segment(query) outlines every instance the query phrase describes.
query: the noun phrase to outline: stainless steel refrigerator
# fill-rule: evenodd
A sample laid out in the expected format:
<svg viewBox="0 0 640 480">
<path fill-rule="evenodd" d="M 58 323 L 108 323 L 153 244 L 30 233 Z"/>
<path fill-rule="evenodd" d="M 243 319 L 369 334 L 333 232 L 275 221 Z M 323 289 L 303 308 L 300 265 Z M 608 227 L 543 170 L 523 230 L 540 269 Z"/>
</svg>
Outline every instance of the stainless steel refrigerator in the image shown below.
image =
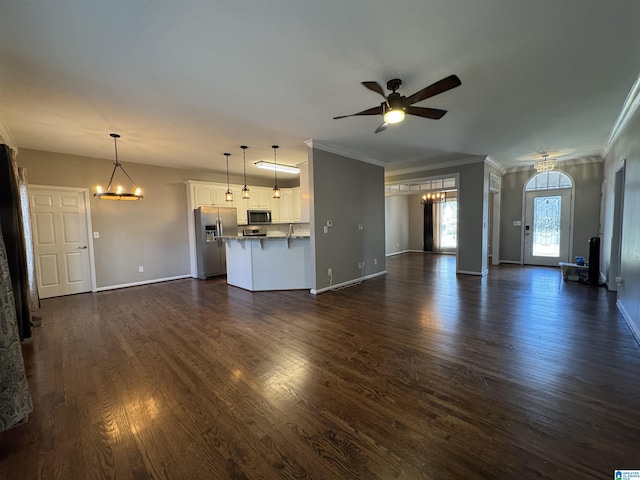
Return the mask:
<svg viewBox="0 0 640 480">
<path fill-rule="evenodd" d="M 226 253 L 225 244 L 222 238 L 226 236 L 236 236 L 238 232 L 237 225 L 237 209 L 226 207 L 200 207 L 194 210 L 196 234 L 196 244 L 198 276 L 201 280 L 209 277 L 226 274 Z"/>
</svg>

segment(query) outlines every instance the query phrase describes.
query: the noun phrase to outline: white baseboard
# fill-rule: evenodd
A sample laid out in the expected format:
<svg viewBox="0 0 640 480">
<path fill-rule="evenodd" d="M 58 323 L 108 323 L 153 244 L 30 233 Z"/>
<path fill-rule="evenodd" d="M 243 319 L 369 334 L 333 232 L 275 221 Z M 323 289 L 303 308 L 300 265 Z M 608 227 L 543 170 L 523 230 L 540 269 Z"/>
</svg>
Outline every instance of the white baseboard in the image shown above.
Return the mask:
<svg viewBox="0 0 640 480">
<path fill-rule="evenodd" d="M 616 303 L 617 308 L 618 308 L 630 329 L 637 342 L 640 344 L 640 330 L 635 324 L 632 320 L 630 315 L 626 310 L 623 304 L 618 300 Z"/>
<path fill-rule="evenodd" d="M 462 274 L 480 276 L 484 276 L 488 275 L 489 271 L 486 269 L 480 272 L 471 271 L 459 270 L 455 273 L 459 274 Z"/>
<path fill-rule="evenodd" d="M 387 257 L 399 255 L 406 253 L 408 253 L 412 251 L 410 250 L 404 250 L 402 251 L 389 253 L 384 256 Z"/>
<path fill-rule="evenodd" d="M 102 287 L 97 287 L 96 292 L 103 291 L 124 288 L 130 287 L 157 283 L 175 280 L 188 278 L 192 278 L 190 274 L 186 274 L 188 275 L 183 275 L 171 277 L 143 281 L 124 284 L 114 285 Z"/>
<path fill-rule="evenodd" d="M 370 279 L 387 274 L 387 270 L 368 275 L 330 286 L 319 289 L 311 289 L 310 293 L 315 295 L 321 293 L 337 289 L 345 288 L 346 287 L 360 283 L 361 281 Z"/>
</svg>

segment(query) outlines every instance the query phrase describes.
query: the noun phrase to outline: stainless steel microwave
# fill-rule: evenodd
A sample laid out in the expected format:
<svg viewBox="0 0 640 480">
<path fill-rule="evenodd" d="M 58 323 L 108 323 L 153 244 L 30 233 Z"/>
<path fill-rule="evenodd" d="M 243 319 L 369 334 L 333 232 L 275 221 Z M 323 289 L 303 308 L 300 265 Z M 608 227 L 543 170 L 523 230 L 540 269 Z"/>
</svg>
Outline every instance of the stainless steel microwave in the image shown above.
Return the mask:
<svg viewBox="0 0 640 480">
<path fill-rule="evenodd" d="M 251 225 L 262 224 L 270 224 L 272 220 L 271 210 L 247 210 L 247 223 Z"/>
</svg>

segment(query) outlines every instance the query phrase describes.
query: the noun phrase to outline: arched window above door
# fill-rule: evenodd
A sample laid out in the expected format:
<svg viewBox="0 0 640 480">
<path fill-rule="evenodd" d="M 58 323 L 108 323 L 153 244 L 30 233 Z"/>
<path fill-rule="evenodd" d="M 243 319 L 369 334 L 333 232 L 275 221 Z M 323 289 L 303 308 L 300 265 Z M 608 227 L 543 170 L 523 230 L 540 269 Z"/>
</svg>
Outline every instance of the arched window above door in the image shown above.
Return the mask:
<svg viewBox="0 0 640 480">
<path fill-rule="evenodd" d="M 562 172 L 556 171 L 545 172 L 539 173 L 530 178 L 525 187 L 525 191 L 546 190 L 553 189 L 570 188 L 573 186 L 573 182 L 569 176 Z"/>
</svg>

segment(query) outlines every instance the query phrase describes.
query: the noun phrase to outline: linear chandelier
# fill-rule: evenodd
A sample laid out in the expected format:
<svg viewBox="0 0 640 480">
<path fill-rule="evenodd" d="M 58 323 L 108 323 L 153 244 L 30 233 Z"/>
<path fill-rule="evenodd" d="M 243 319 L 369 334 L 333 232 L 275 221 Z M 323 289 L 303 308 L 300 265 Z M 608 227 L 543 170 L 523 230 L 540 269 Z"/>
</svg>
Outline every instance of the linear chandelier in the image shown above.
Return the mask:
<svg viewBox="0 0 640 480">
<path fill-rule="evenodd" d="M 425 193 L 421 195 L 421 204 L 437 203 L 446 201 L 446 192 L 442 191 L 443 192 L 435 192 Z"/>
<path fill-rule="evenodd" d="M 139 200 L 143 198 L 141 189 L 136 185 L 124 169 L 118 159 L 117 144 L 117 139 L 120 138 L 120 134 L 112 133 L 109 135 L 114 139 L 115 157 L 115 163 L 106 191 L 103 191 L 102 187 L 98 185 L 94 194 L 94 198 L 109 200 Z M 112 184 L 116 170 L 119 168 L 129 180 L 133 186 L 134 192 L 132 193 L 124 191 L 121 185 L 117 185 L 115 192 L 111 191 Z"/>
</svg>

